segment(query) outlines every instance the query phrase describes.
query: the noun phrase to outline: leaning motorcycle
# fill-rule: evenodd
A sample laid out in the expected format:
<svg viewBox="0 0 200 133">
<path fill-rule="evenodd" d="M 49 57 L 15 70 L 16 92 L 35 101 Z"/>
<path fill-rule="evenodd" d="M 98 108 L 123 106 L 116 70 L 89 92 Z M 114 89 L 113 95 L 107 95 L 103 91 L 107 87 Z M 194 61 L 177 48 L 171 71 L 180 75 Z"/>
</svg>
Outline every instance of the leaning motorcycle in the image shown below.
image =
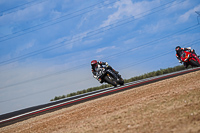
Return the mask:
<svg viewBox="0 0 200 133">
<path fill-rule="evenodd" d="M 200 67 L 200 59 L 193 53 L 186 51 L 182 51 L 181 56 L 181 61 L 187 63 L 193 67 Z"/>
<path fill-rule="evenodd" d="M 118 75 L 114 72 L 112 71 L 114 70 L 112 70 L 107 67 L 103 67 L 98 71 L 98 75 L 99 81 L 100 79 L 102 83 L 105 82 L 114 86 L 117 87 L 117 84 L 122 85 L 124 85 L 124 80 L 120 77 L 122 76 Z"/>
</svg>

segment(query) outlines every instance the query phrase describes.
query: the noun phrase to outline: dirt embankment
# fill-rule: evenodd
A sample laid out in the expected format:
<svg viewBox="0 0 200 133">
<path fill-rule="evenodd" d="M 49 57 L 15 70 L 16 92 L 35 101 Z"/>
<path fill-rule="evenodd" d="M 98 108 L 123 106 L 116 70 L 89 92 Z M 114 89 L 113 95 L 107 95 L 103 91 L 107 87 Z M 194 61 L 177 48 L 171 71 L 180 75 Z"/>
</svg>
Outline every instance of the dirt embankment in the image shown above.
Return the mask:
<svg viewBox="0 0 200 133">
<path fill-rule="evenodd" d="M 42 133 L 46 132 L 61 133 L 94 133 L 98 132 L 103 133 L 117 132 L 124 133 L 124 132 L 131 133 L 137 132 L 138 133 L 153 133 L 157 132 L 168 133 L 172 132 L 185 133 L 195 132 L 200 133 L 200 71 L 198 71 L 173 78 L 161 81 L 129 90 L 109 96 L 101 98 L 57 111 L 32 118 L 0 129 L 0 133 L 5 133 L 24 132 L 28 133 L 33 132 L 38 132 Z"/>
</svg>

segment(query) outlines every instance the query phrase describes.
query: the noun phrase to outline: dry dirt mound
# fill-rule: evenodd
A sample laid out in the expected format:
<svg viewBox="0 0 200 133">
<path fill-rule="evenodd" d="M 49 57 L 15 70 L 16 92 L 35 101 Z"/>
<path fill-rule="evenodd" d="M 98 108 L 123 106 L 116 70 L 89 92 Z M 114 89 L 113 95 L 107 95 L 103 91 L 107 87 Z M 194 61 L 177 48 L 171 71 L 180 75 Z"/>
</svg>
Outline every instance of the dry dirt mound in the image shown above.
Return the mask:
<svg viewBox="0 0 200 133">
<path fill-rule="evenodd" d="M 109 96 L 101 98 L 57 111 L 32 118 L 0 129 L 0 133 L 28 132 L 38 132 L 42 133 L 46 132 L 65 133 L 94 133 L 99 132 L 103 133 L 118 132 L 122 133 L 126 132 L 131 133 L 137 132 L 138 133 L 154 133 L 156 132 L 161 133 L 178 132 L 182 133 L 189 132 L 200 132 L 200 71 L 198 71 L 173 78 L 161 81 L 129 90 Z"/>
</svg>

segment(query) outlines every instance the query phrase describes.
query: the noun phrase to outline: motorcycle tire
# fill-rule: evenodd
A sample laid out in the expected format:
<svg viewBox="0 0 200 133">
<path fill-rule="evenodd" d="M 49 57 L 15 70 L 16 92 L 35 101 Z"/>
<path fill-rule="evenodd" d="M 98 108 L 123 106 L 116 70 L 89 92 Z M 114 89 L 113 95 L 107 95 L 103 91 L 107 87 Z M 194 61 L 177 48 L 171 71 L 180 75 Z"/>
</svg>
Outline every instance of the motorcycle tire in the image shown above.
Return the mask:
<svg viewBox="0 0 200 133">
<path fill-rule="evenodd" d="M 104 79 L 106 82 L 114 86 L 115 87 L 117 87 L 117 82 L 115 81 L 110 80 L 108 76 L 105 76 Z"/>
<path fill-rule="evenodd" d="M 200 67 L 200 63 L 199 65 L 198 61 L 190 60 L 190 64 L 191 66 Z"/>
<path fill-rule="evenodd" d="M 118 84 L 123 85 L 124 85 L 124 80 L 122 78 L 118 81 L 117 82 Z"/>
</svg>

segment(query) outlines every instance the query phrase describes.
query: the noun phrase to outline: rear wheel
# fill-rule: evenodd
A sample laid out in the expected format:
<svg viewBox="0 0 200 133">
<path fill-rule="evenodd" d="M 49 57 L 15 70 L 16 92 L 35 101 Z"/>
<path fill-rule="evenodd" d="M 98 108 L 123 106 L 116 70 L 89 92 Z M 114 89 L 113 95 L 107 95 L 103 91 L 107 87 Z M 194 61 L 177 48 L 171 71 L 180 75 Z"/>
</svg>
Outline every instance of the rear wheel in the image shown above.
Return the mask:
<svg viewBox="0 0 200 133">
<path fill-rule="evenodd" d="M 107 76 L 105 76 L 104 79 L 106 82 L 116 87 L 117 86 L 117 82 L 113 80 L 112 81 L 110 76 L 110 78 Z"/>
<path fill-rule="evenodd" d="M 200 63 L 199 65 L 198 61 L 190 60 L 190 64 L 191 66 L 200 67 Z"/>
</svg>

